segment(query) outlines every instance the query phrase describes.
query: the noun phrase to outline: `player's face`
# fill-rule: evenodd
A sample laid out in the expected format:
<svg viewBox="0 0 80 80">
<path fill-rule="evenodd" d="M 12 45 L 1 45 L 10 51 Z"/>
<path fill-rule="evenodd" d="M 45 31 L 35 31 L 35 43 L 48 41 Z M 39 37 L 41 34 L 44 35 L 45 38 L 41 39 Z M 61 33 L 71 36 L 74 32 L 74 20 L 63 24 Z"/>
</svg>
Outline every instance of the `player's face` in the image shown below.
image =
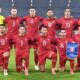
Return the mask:
<svg viewBox="0 0 80 80">
<path fill-rule="evenodd" d="M 48 18 L 49 17 L 52 17 L 53 15 L 53 11 L 51 10 L 50 9 L 47 13 Z"/>
<path fill-rule="evenodd" d="M 6 33 L 7 30 L 5 26 L 0 26 L 0 33 L 2 33 L 2 34 Z"/>
<path fill-rule="evenodd" d="M 20 27 L 19 30 L 20 35 L 21 34 L 25 34 L 26 32 L 26 31 L 25 27 Z"/>
<path fill-rule="evenodd" d="M 65 30 L 61 30 L 60 35 L 61 37 L 65 37 L 66 35 L 66 31 Z"/>
<path fill-rule="evenodd" d="M 42 35 L 46 35 L 47 33 L 47 28 L 42 28 L 41 31 Z"/>
<path fill-rule="evenodd" d="M 30 17 L 35 17 L 36 15 L 36 10 L 34 9 L 30 9 L 29 12 Z"/>
<path fill-rule="evenodd" d="M 71 16 L 71 14 L 70 9 L 66 9 L 64 13 L 65 17 L 66 18 L 70 18 Z"/>
<path fill-rule="evenodd" d="M 11 9 L 11 14 L 14 18 L 17 14 L 17 9 Z"/>
<path fill-rule="evenodd" d="M 78 28 L 78 32 L 80 35 L 80 25 Z"/>
</svg>

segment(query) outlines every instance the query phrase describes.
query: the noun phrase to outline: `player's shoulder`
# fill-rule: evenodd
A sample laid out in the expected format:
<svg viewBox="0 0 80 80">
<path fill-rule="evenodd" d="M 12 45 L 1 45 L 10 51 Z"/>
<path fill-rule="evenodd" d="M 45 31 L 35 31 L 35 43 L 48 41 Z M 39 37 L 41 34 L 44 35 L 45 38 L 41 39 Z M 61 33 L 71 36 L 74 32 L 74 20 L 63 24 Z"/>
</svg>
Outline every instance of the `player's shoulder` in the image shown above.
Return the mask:
<svg viewBox="0 0 80 80">
<path fill-rule="evenodd" d="M 7 15 L 5 19 L 10 19 L 11 17 L 11 15 L 8 16 Z"/>
<path fill-rule="evenodd" d="M 23 19 L 19 16 L 17 16 L 18 19 Z"/>
<path fill-rule="evenodd" d="M 37 18 L 44 18 L 41 16 L 37 15 Z"/>
<path fill-rule="evenodd" d="M 28 15 L 24 16 L 25 19 L 30 18 L 30 17 L 31 16 Z"/>
</svg>

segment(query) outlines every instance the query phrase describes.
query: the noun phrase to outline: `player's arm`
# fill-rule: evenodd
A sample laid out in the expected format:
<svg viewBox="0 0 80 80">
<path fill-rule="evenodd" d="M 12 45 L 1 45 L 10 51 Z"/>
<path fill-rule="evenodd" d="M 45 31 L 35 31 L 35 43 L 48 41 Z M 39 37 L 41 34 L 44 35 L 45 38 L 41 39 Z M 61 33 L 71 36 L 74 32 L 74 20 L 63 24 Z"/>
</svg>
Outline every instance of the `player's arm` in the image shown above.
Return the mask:
<svg viewBox="0 0 80 80">
<path fill-rule="evenodd" d="M 78 24 L 77 20 L 74 20 L 74 22 L 73 26 L 74 26 L 73 30 L 77 30 L 78 28 Z"/>
<path fill-rule="evenodd" d="M 60 30 L 62 25 L 61 23 L 61 19 L 57 19 L 59 20 L 56 20 L 56 30 Z"/>
</svg>

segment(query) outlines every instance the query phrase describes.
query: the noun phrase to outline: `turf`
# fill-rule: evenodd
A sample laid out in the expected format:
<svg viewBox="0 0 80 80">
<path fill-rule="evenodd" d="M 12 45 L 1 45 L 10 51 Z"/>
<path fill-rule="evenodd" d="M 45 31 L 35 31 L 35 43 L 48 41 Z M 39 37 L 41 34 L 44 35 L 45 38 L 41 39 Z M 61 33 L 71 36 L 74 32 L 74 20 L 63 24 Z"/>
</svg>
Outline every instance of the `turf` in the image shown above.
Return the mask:
<svg viewBox="0 0 80 80">
<path fill-rule="evenodd" d="M 34 59 L 33 54 L 34 56 L 33 51 L 34 50 L 31 50 L 30 57 L 30 66 L 29 71 L 30 75 L 27 77 L 25 76 L 23 72 L 17 73 L 15 70 L 15 52 L 13 49 L 11 52 L 11 56 L 9 62 L 9 75 L 8 76 L 4 76 L 3 73 L 0 73 L 0 80 L 80 80 L 80 72 L 77 71 L 76 70 L 74 75 L 70 75 L 69 72 L 69 62 L 67 62 L 66 66 L 67 70 L 64 72 L 59 72 L 58 70 L 56 75 L 52 75 L 51 72 L 51 61 L 49 60 L 47 60 L 46 67 L 46 72 L 42 72 L 44 73 L 37 71 L 35 71 L 34 68 Z M 55 68 L 58 68 L 58 61 L 57 63 L 57 67 Z"/>
</svg>

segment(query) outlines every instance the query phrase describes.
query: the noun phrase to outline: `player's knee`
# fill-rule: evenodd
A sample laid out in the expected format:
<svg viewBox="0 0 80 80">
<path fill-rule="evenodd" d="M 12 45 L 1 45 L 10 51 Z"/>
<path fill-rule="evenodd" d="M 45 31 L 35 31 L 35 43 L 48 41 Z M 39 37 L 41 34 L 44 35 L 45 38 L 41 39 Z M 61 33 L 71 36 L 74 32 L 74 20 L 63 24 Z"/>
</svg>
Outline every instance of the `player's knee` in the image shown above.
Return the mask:
<svg viewBox="0 0 80 80">
<path fill-rule="evenodd" d="M 9 57 L 9 52 L 4 52 L 3 55 L 3 57 Z"/>
<path fill-rule="evenodd" d="M 57 55 L 58 54 L 54 53 L 52 54 L 52 58 L 57 59 Z"/>
</svg>

